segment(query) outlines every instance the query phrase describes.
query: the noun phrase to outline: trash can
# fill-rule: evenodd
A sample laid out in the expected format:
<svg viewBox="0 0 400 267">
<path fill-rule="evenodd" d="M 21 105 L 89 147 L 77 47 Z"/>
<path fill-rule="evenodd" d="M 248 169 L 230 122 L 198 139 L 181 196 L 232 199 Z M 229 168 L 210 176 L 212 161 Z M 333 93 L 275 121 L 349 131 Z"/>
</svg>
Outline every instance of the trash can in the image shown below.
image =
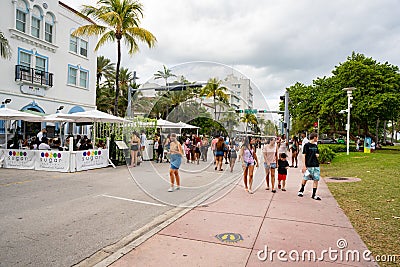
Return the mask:
<svg viewBox="0 0 400 267">
<path fill-rule="evenodd" d="M 153 160 L 154 141 L 152 140 L 146 140 L 145 146 L 145 150 L 143 152 L 143 160 Z"/>
</svg>

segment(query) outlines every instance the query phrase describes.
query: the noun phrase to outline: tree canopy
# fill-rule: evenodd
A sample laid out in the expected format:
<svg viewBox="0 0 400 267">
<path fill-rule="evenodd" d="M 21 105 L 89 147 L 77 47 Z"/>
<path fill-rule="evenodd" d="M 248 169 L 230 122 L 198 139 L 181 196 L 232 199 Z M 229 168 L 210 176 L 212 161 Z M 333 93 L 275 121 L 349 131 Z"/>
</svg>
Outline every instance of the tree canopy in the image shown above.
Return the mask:
<svg viewBox="0 0 400 267">
<path fill-rule="evenodd" d="M 348 87 L 354 87 L 351 114 L 351 129 L 353 135 L 365 135 L 374 137 L 375 132 L 371 131 L 376 126 L 378 121 L 398 120 L 400 113 L 400 79 L 399 68 L 387 62 L 381 64 L 375 60 L 364 55 L 353 52 L 344 63 L 339 63 L 332 72 L 332 77 L 316 78 L 311 85 L 306 85 L 297 83 L 287 89 L 289 93 L 289 110 L 293 120 L 292 131 L 297 132 L 304 130 L 312 130 L 314 121 L 320 120 L 320 131 L 330 134 L 334 133 L 345 134 L 346 116 L 338 112 L 347 109 L 347 93 L 341 89 Z"/>
</svg>

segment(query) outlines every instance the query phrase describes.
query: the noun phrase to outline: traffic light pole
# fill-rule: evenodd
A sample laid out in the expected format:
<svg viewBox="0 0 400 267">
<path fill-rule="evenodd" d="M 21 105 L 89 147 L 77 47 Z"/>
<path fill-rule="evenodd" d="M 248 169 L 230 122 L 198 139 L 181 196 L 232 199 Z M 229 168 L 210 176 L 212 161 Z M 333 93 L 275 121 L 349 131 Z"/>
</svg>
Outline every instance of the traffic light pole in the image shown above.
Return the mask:
<svg viewBox="0 0 400 267">
<path fill-rule="evenodd" d="M 286 134 L 286 138 L 289 138 L 289 124 L 290 120 L 289 115 L 289 107 L 288 109 L 289 101 L 289 93 L 286 89 L 285 94 L 285 100 L 284 105 L 285 103 L 284 116 L 284 133 Z"/>
</svg>

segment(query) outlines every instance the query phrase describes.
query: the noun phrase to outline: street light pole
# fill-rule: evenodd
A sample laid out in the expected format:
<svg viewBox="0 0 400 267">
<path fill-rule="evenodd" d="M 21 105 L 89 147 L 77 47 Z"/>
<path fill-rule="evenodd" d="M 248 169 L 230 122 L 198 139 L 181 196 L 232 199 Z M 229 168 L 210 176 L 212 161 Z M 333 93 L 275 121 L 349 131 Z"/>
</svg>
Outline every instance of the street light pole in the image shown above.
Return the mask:
<svg viewBox="0 0 400 267">
<path fill-rule="evenodd" d="M 350 87 L 348 88 L 343 88 L 342 90 L 347 92 L 348 99 L 347 118 L 346 131 L 347 129 L 347 155 L 349 155 L 349 151 L 350 127 L 350 111 L 352 106 L 351 104 L 351 100 L 353 99 L 352 95 L 352 91 L 356 89 L 355 87 Z"/>
</svg>

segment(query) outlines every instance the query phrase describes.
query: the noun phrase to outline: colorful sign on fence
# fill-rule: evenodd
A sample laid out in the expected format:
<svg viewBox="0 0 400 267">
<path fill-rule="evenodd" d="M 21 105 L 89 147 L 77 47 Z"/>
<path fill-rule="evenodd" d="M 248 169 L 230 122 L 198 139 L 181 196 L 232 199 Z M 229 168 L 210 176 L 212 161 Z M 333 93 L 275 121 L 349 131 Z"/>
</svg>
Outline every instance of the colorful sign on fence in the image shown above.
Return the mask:
<svg viewBox="0 0 400 267">
<path fill-rule="evenodd" d="M 70 166 L 70 154 L 69 152 L 59 151 L 36 151 L 35 171 L 36 170 L 54 171 L 63 172 L 69 172 Z"/>
<path fill-rule="evenodd" d="M 98 150 L 94 150 L 78 151 L 76 154 L 76 170 L 78 171 L 107 167 L 108 165 L 108 149 L 96 149 Z"/>
<path fill-rule="evenodd" d="M 35 165 L 35 151 L 29 150 L 5 149 L 7 150 L 3 150 L 4 155 L 4 162 L 3 167 L 6 168 L 29 169 L 34 169 Z"/>
</svg>

